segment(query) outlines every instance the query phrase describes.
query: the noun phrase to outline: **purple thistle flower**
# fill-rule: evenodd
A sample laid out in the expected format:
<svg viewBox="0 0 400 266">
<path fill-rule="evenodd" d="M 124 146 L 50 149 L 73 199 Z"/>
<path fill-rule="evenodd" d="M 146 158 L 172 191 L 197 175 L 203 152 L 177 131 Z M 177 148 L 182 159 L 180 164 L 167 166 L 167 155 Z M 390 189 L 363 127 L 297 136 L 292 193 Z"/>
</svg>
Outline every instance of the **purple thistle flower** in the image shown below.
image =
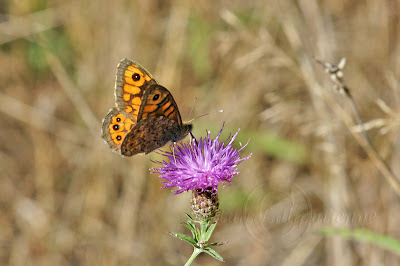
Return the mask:
<svg viewBox="0 0 400 266">
<path fill-rule="evenodd" d="M 236 166 L 243 161 L 248 159 L 252 154 L 244 158 L 239 157 L 242 150 L 248 143 L 239 149 L 235 149 L 232 144 L 240 130 L 240 128 L 233 137 L 229 138 L 224 142 L 220 142 L 219 138 L 223 129 L 223 126 L 217 137 L 212 141 L 209 131 L 206 138 L 200 138 L 199 142 L 194 141 L 174 146 L 174 153 L 170 152 L 161 153 L 168 158 L 168 161 L 154 162 L 163 166 L 159 168 L 152 168 L 152 173 L 160 173 L 159 178 L 164 179 L 162 188 L 173 187 L 179 188 L 173 194 L 178 194 L 188 190 L 196 191 L 212 191 L 217 192 L 219 183 L 225 181 L 231 184 L 233 176 L 239 173 Z"/>
</svg>

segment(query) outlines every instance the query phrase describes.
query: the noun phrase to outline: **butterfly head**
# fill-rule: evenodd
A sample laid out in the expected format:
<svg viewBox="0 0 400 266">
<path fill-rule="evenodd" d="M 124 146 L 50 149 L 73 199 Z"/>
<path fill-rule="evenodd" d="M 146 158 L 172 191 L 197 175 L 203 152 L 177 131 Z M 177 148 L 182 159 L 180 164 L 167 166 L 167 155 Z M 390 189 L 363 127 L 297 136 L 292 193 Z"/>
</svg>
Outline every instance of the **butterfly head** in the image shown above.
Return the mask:
<svg viewBox="0 0 400 266">
<path fill-rule="evenodd" d="M 185 135 L 190 134 L 188 133 L 192 132 L 193 126 L 191 123 L 184 123 L 183 126 L 183 132 L 185 132 Z"/>
<path fill-rule="evenodd" d="M 181 131 L 178 137 L 180 139 L 173 140 L 176 142 L 182 139 L 192 132 L 193 126 L 191 123 L 183 123 L 180 129 L 181 129 Z"/>
</svg>

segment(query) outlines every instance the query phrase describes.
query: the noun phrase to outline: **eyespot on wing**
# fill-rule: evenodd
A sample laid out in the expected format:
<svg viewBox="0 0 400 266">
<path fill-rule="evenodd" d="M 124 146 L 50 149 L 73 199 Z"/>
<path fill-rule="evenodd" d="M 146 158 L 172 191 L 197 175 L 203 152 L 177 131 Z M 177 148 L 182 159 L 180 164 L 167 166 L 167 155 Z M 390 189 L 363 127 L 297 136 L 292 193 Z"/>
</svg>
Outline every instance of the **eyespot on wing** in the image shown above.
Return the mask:
<svg viewBox="0 0 400 266">
<path fill-rule="evenodd" d="M 120 150 L 121 144 L 127 135 L 131 130 L 134 124 L 136 123 L 131 120 L 127 118 L 121 113 L 117 107 L 113 107 L 115 108 L 110 109 L 108 113 L 105 117 L 102 122 L 102 138 L 114 152 L 121 154 Z"/>
</svg>

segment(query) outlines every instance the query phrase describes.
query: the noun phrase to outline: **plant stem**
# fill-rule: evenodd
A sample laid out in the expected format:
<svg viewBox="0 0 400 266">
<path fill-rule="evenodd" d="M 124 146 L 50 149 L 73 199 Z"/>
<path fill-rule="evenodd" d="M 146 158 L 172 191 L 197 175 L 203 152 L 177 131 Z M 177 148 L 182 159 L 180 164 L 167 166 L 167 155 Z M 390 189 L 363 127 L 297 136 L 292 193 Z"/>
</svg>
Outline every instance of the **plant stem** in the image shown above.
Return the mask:
<svg viewBox="0 0 400 266">
<path fill-rule="evenodd" d="M 194 250 L 191 256 L 187 262 L 186 262 L 185 266 L 187 266 L 191 265 L 191 264 L 194 260 L 202 251 L 201 249 L 195 248 L 194 249 Z"/>
</svg>

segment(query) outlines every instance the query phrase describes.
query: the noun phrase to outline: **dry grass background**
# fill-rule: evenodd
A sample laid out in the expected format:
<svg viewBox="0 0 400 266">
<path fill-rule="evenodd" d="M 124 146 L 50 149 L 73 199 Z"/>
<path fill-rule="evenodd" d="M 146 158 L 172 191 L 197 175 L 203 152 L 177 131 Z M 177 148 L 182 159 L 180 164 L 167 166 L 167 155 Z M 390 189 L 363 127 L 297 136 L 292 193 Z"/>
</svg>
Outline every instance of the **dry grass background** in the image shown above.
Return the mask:
<svg viewBox="0 0 400 266">
<path fill-rule="evenodd" d="M 346 99 L 332 90 L 332 85 L 320 66 L 315 63 L 314 57 L 337 63 L 341 57 L 348 57 L 345 77 L 367 126 L 372 143 L 395 173 L 399 176 L 400 138 L 399 133 L 400 31 L 399 24 L 400 4 L 399 0 L 343 1 L 271 1 L 267 0 L 231 1 L 121 1 L 75 1 L 16 0 L 0 2 L 0 207 L 0 265 L 183 265 L 192 252 L 191 247 L 166 233 L 170 231 L 189 233 L 179 224 L 187 219 L 183 214 L 189 211 L 189 192 L 174 197 L 170 191 L 160 189 L 159 179 L 148 171 L 158 154 L 125 159 L 111 152 L 100 137 L 101 119 L 114 104 L 113 91 L 116 66 L 121 58 L 131 58 L 141 63 L 174 95 L 184 120 L 212 111 L 209 116 L 194 121 L 196 137 L 204 136 L 207 128 L 215 136 L 225 120 L 224 138 L 241 127 L 240 140 L 252 139 L 243 155 L 253 152 L 252 158 L 242 164 L 232 186 L 220 191 L 222 216 L 212 240 L 230 242 L 216 249 L 226 260 L 226 265 L 396 265 L 400 263 L 399 256 L 372 244 L 314 233 L 325 225 L 344 228 L 363 228 L 400 239 L 400 199 L 354 137 L 356 129 L 342 122 L 355 115 Z M 223 265 L 207 255 L 201 255 L 193 265 Z M 222 114 L 212 112 L 219 109 L 225 110 Z M 195 98 L 194 113 L 190 113 Z M 366 218 L 350 220 L 345 217 Z"/>
</svg>

